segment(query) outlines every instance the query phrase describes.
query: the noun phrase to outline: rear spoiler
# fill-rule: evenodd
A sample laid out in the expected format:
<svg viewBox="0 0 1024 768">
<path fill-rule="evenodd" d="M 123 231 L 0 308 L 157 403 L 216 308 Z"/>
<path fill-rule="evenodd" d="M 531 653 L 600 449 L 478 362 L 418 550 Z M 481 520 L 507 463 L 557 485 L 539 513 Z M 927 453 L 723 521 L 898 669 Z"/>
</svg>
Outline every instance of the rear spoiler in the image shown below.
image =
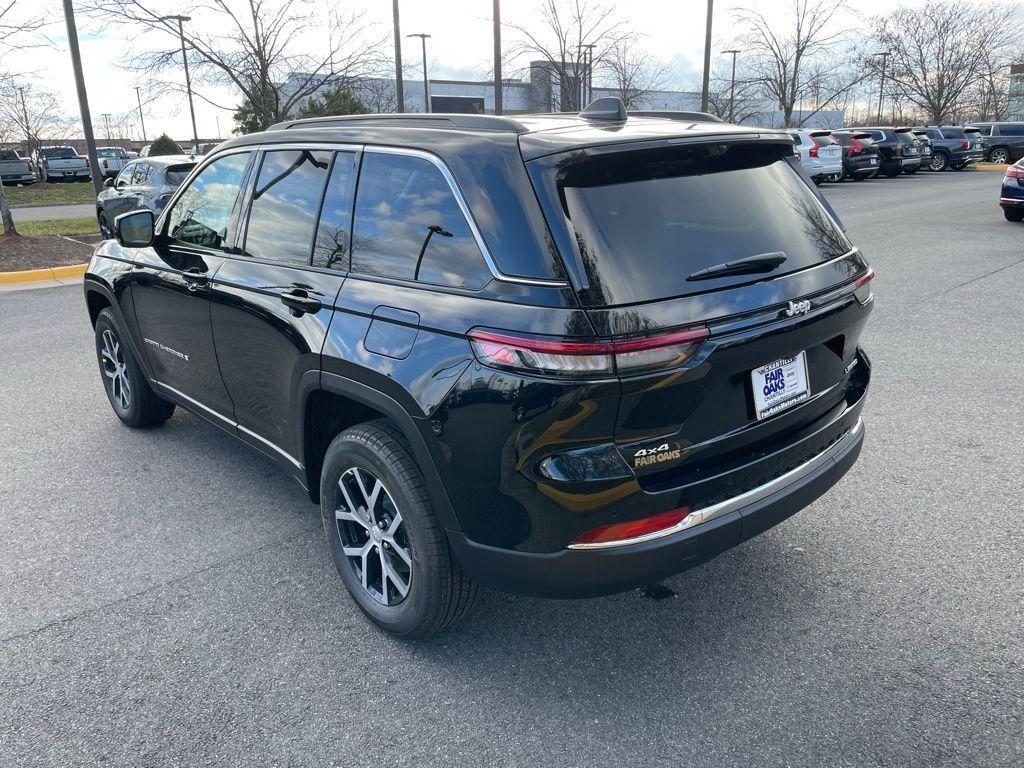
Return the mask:
<svg viewBox="0 0 1024 768">
<path fill-rule="evenodd" d="M 865 139 L 873 139 L 872 133 L 866 132 L 858 132 L 852 134 L 851 137 L 858 140 Z"/>
<path fill-rule="evenodd" d="M 826 136 L 833 134 L 831 130 L 819 130 L 817 131 L 813 131 L 809 132 L 811 137 Z"/>
</svg>

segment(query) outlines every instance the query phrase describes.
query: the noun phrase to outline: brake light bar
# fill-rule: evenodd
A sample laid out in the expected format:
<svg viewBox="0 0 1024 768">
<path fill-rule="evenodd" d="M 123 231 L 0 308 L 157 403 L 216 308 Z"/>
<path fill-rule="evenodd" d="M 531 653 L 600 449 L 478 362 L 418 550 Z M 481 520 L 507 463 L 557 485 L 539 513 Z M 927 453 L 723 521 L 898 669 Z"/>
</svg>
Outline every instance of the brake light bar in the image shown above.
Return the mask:
<svg viewBox="0 0 1024 768">
<path fill-rule="evenodd" d="M 578 377 L 604 376 L 677 366 L 692 357 L 701 343 L 710 334 L 706 327 L 639 338 L 609 339 L 584 339 L 538 336 L 480 329 L 471 331 L 468 335 L 475 355 L 482 364 L 497 368 L 521 371 L 535 374 Z"/>
<path fill-rule="evenodd" d="M 677 526 L 690 515 L 689 507 L 682 507 L 667 512 L 631 521 L 597 527 L 576 537 L 570 546 L 583 547 L 598 545 L 638 543 L 647 537 Z"/>
</svg>

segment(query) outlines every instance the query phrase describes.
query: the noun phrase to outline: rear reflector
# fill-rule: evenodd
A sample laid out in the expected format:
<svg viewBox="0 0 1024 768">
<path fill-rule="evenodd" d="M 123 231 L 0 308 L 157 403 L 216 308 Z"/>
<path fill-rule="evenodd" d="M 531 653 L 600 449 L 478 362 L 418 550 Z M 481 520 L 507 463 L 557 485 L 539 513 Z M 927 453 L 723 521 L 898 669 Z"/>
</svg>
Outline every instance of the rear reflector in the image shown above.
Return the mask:
<svg viewBox="0 0 1024 768">
<path fill-rule="evenodd" d="M 535 336 L 488 330 L 474 330 L 468 334 L 476 357 L 481 363 L 494 367 L 531 373 L 565 376 L 606 376 L 618 373 L 626 374 L 657 368 L 677 366 L 689 359 L 709 333 L 706 327 L 648 337 L 606 340 L 602 339 L 578 339 Z"/>
<path fill-rule="evenodd" d="M 688 516 L 690 512 L 689 507 L 683 507 L 671 511 L 648 517 L 626 522 L 612 524 L 595 528 L 580 535 L 573 540 L 572 545 L 589 544 L 599 544 L 615 542 L 622 542 L 650 535 L 676 526 Z"/>
</svg>

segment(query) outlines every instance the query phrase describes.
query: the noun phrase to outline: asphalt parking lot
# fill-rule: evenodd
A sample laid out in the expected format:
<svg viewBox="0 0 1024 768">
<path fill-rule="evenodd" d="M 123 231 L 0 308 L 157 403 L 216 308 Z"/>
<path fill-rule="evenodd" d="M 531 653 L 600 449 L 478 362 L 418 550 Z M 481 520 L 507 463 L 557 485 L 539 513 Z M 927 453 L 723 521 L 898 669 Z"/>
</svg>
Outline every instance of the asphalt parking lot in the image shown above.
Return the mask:
<svg viewBox="0 0 1024 768">
<path fill-rule="evenodd" d="M 657 600 L 638 592 L 590 601 L 553 602 L 489 593 L 471 620 L 435 641 L 407 644 L 385 637 L 363 620 L 343 590 L 322 540 L 319 513 L 298 487 L 257 454 L 181 410 L 162 429 L 130 432 L 111 414 L 100 383 L 80 286 L 0 294 L 0 418 L 0 766 L 394 765 L 888 766 L 1020 766 L 1024 761 L 1024 576 L 1022 561 L 1024 493 L 1024 226 L 1005 222 L 996 204 L 1000 173 L 970 171 L 831 185 L 825 192 L 876 269 L 876 308 L 863 341 L 875 366 L 863 456 L 841 485 L 786 523 L 705 565 L 665 582 L 676 596 Z"/>
</svg>

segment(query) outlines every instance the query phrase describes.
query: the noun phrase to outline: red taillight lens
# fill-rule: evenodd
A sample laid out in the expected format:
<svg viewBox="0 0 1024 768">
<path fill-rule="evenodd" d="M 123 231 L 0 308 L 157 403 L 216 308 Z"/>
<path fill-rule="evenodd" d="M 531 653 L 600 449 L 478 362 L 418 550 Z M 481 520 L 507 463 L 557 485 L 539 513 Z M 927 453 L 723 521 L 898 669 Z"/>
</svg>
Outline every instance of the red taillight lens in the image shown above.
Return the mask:
<svg viewBox="0 0 1024 768">
<path fill-rule="evenodd" d="M 966 138 L 962 140 L 961 144 L 961 148 L 967 150 L 970 146 L 970 141 Z"/>
<path fill-rule="evenodd" d="M 595 544 L 627 541 L 671 528 L 679 524 L 689 515 L 690 511 L 686 506 L 671 511 L 632 521 L 612 524 L 595 528 L 582 534 L 574 539 L 572 544 Z"/>
<path fill-rule="evenodd" d="M 818 150 L 820 146 L 816 140 L 813 136 L 811 136 L 812 146 L 809 151 L 809 156 L 815 158 L 819 157 Z"/>
<path fill-rule="evenodd" d="M 626 374 L 654 368 L 671 367 L 681 364 L 691 357 L 708 333 L 706 327 L 643 338 L 607 340 L 601 339 L 574 339 L 532 336 L 486 330 L 471 330 L 469 336 L 475 355 L 481 363 L 494 367 L 541 374 L 576 377 L 608 376 L 617 373 Z"/>
<path fill-rule="evenodd" d="M 32 172 L 34 170 L 33 165 L 31 161 L 27 161 L 28 172 Z"/>
<path fill-rule="evenodd" d="M 855 153 L 859 153 L 863 151 L 863 144 L 856 139 L 852 139 L 851 147 Z"/>
<path fill-rule="evenodd" d="M 1024 179 L 1024 167 L 1016 165 L 1011 165 L 1006 169 L 1005 176 L 1007 178 Z"/>
<path fill-rule="evenodd" d="M 862 305 L 867 303 L 873 295 L 869 284 L 874 279 L 875 275 L 874 270 L 869 268 L 867 272 L 855 281 L 854 294 L 856 298 Z"/>
<path fill-rule="evenodd" d="M 88 157 L 86 157 L 85 160 L 87 167 L 91 167 L 91 163 Z"/>
</svg>

